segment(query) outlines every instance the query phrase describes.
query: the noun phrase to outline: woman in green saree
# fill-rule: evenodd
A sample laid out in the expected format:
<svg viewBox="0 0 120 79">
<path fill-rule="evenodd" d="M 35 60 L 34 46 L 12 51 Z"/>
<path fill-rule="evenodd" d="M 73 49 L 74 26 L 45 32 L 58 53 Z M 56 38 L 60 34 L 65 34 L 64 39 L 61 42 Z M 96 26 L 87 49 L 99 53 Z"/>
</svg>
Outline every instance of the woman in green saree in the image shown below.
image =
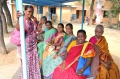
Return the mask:
<svg viewBox="0 0 120 79">
<path fill-rule="evenodd" d="M 64 29 L 64 25 L 61 23 L 59 23 L 57 27 L 57 31 L 51 40 L 49 41 L 48 42 L 45 49 L 42 57 L 42 61 L 47 57 L 55 52 L 59 52 L 61 48 L 64 38 L 65 34 Z"/>
<path fill-rule="evenodd" d="M 45 24 L 47 28 L 46 29 L 44 36 L 44 41 L 39 43 L 38 44 L 38 55 L 40 60 L 41 60 L 43 53 L 46 47 L 46 43 L 51 40 L 54 36 L 56 32 L 56 29 L 52 26 L 52 22 L 51 21 L 47 21 Z"/>
<path fill-rule="evenodd" d="M 62 55 L 65 53 L 68 46 L 72 41 L 76 39 L 76 38 L 73 34 L 73 25 L 70 23 L 69 22 L 66 26 L 66 33 L 67 33 L 64 37 L 64 42 L 61 49 L 58 53 L 55 52 L 51 55 L 44 59 L 43 63 L 42 64 L 42 68 L 44 79 L 51 79 L 52 76 L 55 68 L 60 64 L 62 63 Z"/>
</svg>

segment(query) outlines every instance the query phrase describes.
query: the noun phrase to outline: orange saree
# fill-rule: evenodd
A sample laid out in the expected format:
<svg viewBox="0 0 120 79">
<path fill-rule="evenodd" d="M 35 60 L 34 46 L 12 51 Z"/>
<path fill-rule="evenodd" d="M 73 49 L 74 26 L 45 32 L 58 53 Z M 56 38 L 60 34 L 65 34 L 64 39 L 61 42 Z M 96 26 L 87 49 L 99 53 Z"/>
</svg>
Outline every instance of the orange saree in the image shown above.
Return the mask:
<svg viewBox="0 0 120 79">
<path fill-rule="evenodd" d="M 114 62 L 111 55 L 110 55 L 108 47 L 108 44 L 104 36 L 103 36 L 98 40 L 97 41 L 94 35 L 90 40 L 90 42 L 95 43 L 99 48 L 99 60 L 102 60 L 104 63 L 108 63 L 106 62 L 110 61 L 110 69 L 107 68 L 104 64 L 100 63 L 99 65 L 99 69 L 96 79 L 119 79 L 119 71 L 117 66 Z"/>
</svg>

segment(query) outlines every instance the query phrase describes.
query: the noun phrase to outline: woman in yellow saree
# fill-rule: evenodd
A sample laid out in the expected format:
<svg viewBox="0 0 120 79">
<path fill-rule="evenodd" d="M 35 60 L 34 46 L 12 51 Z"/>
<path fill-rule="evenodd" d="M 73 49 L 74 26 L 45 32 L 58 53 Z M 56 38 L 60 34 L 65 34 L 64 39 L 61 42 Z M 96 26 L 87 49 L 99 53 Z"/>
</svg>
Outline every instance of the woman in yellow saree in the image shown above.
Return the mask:
<svg viewBox="0 0 120 79">
<path fill-rule="evenodd" d="M 98 63 L 99 61 L 98 73 L 96 78 L 94 79 L 119 79 L 119 71 L 117 66 L 114 62 L 111 55 L 110 54 L 108 47 L 108 44 L 104 36 L 102 36 L 102 35 L 104 31 L 104 27 L 101 25 L 97 25 L 95 29 L 95 36 L 94 36 L 90 38 L 90 42 L 94 44 L 94 45 L 98 47 L 99 51 L 99 59 Z"/>
</svg>

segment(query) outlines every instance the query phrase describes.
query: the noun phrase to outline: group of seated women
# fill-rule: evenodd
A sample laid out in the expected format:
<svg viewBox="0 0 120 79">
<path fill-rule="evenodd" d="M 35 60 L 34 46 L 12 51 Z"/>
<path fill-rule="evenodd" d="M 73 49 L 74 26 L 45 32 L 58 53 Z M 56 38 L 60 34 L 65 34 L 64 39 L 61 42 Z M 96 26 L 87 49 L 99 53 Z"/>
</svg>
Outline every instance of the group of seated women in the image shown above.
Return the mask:
<svg viewBox="0 0 120 79">
<path fill-rule="evenodd" d="M 37 21 L 35 17 L 33 17 L 34 8 L 30 5 L 26 5 L 24 11 L 24 22 L 25 32 L 26 50 L 26 54 L 28 79 L 41 79 L 41 75 L 44 79 L 119 79 L 119 71 L 117 66 L 113 60 L 108 48 L 108 44 L 104 36 L 101 35 L 104 33 L 104 27 L 101 25 L 97 25 L 95 28 L 95 35 L 90 38 L 89 43 L 86 39 L 87 35 L 85 30 L 78 30 L 76 36 L 74 36 L 73 31 L 73 25 L 70 23 L 66 24 L 65 28 L 62 22 L 58 24 L 57 28 L 54 28 L 51 21 L 47 21 L 47 19 L 45 16 L 41 18 L 41 21 L 37 24 Z M 24 79 L 23 75 L 25 75 L 22 71 L 22 67 L 24 70 L 24 67 L 22 63 L 23 59 L 22 58 L 22 53 L 24 53 L 21 49 L 20 32 L 19 34 L 20 28 L 20 21 L 17 21 L 16 27 L 15 30 L 17 32 L 13 32 L 13 36 L 15 37 L 19 35 L 19 40 L 17 39 L 19 44 L 17 44 L 18 51 L 20 55 L 21 59 L 21 68 L 20 79 Z M 18 11 L 17 15 L 18 19 L 23 15 Z M 36 27 L 37 25 L 37 30 L 36 31 Z M 38 40 L 38 45 L 37 42 L 37 38 Z M 35 37 L 39 36 L 38 37 L 38 38 Z"/>
<path fill-rule="evenodd" d="M 44 39 L 43 41 L 38 43 L 38 56 L 39 54 L 41 72 L 43 79 L 84 79 L 88 78 L 95 79 L 119 79 L 119 71 L 117 66 L 114 62 L 111 55 L 110 54 L 108 48 L 108 44 L 104 36 L 101 35 L 104 33 L 104 27 L 101 25 L 97 25 L 95 28 L 95 35 L 90 38 L 89 42 L 87 41 L 86 40 L 87 35 L 85 30 L 79 30 L 78 29 L 76 37 L 73 33 L 73 25 L 70 23 L 66 24 L 66 26 L 64 27 L 64 25 L 61 23 L 58 24 L 57 28 L 54 28 L 51 21 L 46 21 L 45 24 L 47 30 L 44 33 Z M 64 28 L 65 28 L 65 32 L 64 29 Z M 83 62 L 82 60 L 83 57 Z M 90 70 L 90 74 L 89 72 Z"/>
</svg>

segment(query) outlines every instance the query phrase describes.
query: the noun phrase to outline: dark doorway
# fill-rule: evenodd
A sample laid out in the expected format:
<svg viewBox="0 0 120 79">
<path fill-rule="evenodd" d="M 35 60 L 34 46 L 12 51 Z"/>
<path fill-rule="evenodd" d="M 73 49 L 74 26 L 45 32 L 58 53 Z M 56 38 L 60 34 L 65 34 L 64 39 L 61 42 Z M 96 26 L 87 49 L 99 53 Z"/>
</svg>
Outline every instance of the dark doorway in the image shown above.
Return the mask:
<svg viewBox="0 0 120 79">
<path fill-rule="evenodd" d="M 76 11 L 77 16 L 77 20 L 79 17 L 79 10 Z"/>
<path fill-rule="evenodd" d="M 79 16 L 83 17 L 82 16 L 82 10 L 76 10 L 77 19 L 79 19 Z M 84 10 L 84 19 L 85 21 L 86 11 L 86 10 Z"/>
<path fill-rule="evenodd" d="M 52 14 L 56 14 L 56 7 L 52 7 L 50 8 L 51 16 L 51 21 L 52 19 Z"/>
<path fill-rule="evenodd" d="M 56 14 L 56 7 L 51 7 L 50 10 L 51 14 Z"/>
<path fill-rule="evenodd" d="M 86 15 L 86 10 L 84 10 L 84 18 Z"/>
</svg>

